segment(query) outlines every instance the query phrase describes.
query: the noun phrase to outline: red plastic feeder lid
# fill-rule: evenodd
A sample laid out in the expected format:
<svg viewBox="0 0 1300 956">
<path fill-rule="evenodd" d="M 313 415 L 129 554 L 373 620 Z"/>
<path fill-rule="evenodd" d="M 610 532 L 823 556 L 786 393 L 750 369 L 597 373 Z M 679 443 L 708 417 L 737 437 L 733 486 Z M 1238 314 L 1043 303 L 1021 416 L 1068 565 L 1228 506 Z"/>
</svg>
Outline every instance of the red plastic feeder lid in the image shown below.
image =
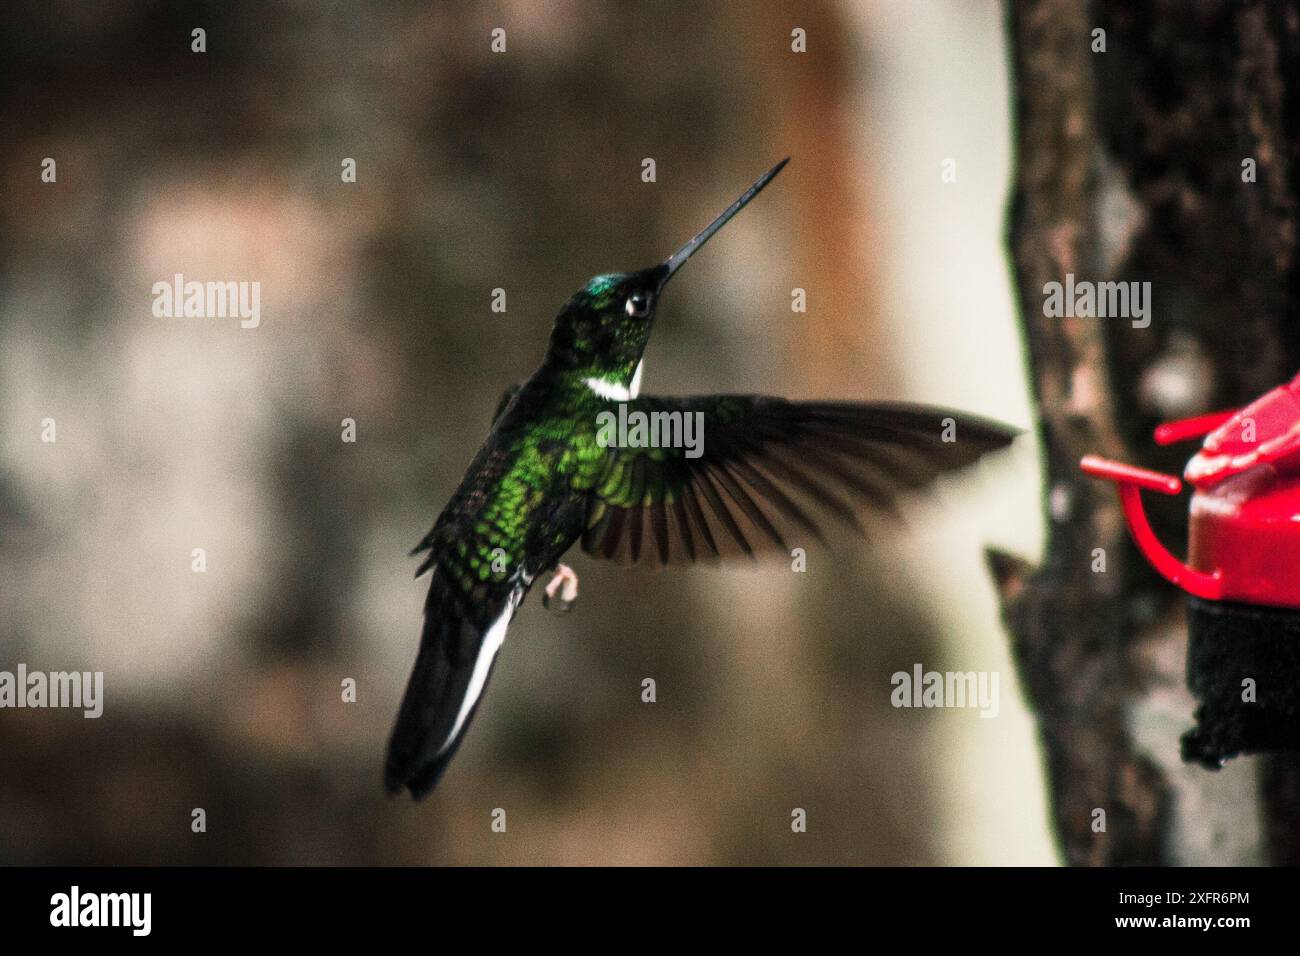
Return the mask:
<svg viewBox="0 0 1300 956">
<path fill-rule="evenodd" d="M 1220 413 L 1160 426 L 1155 437 L 1163 445 L 1208 433 L 1201 450 L 1190 460 L 1183 475 L 1195 490 L 1191 500 L 1187 562 L 1181 561 L 1159 542 L 1145 515 L 1141 494 L 1145 490 L 1177 495 L 1181 487 L 1176 478 L 1088 455 L 1081 463 L 1084 472 L 1116 483 L 1127 523 L 1140 551 L 1160 574 L 1188 593 L 1204 599 L 1300 609 L 1300 379 L 1299 375 L 1236 413 Z"/>
<path fill-rule="evenodd" d="M 1189 461 L 1184 474 L 1185 479 L 1199 489 L 1203 489 L 1262 464 L 1272 464 L 1279 472 L 1296 470 L 1300 465 L 1300 374 L 1292 381 L 1269 392 L 1231 417 L 1206 438 L 1202 449 Z"/>
</svg>

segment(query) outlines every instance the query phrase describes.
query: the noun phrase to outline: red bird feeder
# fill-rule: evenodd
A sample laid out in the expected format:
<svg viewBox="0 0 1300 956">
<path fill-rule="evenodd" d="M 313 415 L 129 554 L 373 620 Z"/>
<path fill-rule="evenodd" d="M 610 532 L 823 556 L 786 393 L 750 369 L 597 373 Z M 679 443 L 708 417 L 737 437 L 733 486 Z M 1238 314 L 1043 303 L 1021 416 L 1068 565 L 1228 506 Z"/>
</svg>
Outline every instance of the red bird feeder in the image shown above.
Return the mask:
<svg viewBox="0 0 1300 956">
<path fill-rule="evenodd" d="M 1159 573 L 1189 595 L 1188 686 L 1199 701 L 1197 724 L 1182 739 L 1183 759 L 1216 768 L 1238 753 L 1300 749 L 1300 380 L 1299 376 L 1237 412 L 1220 413 L 1159 426 L 1154 440 L 1163 445 L 1208 434 L 1201 449 L 1187 464 L 1183 478 L 1192 485 L 1188 557 L 1184 564 L 1159 542 L 1146 518 L 1141 498 L 1142 489 L 1177 495 L 1183 486 L 1178 478 L 1089 455 L 1080 464 L 1086 474 L 1116 482 L 1128 525 L 1139 550 Z"/>
</svg>

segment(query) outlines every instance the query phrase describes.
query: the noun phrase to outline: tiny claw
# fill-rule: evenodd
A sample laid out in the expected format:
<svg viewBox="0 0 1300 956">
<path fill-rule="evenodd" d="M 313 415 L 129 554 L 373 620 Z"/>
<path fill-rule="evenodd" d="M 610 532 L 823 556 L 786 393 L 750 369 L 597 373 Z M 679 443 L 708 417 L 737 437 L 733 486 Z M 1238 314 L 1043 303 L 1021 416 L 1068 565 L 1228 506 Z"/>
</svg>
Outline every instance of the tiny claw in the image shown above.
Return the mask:
<svg viewBox="0 0 1300 956">
<path fill-rule="evenodd" d="M 575 572 L 566 565 L 560 564 L 557 568 L 555 574 L 545 588 L 543 594 L 543 607 L 551 610 L 551 601 L 555 601 L 555 610 L 562 612 L 568 612 L 576 601 L 578 594 L 578 578 Z"/>
</svg>

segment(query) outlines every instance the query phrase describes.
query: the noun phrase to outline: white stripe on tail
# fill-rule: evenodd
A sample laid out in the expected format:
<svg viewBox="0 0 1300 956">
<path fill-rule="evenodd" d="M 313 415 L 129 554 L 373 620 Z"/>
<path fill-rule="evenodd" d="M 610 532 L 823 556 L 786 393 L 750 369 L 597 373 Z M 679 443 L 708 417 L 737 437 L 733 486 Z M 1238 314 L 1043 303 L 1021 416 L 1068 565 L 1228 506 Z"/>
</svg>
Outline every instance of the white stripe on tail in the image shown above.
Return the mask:
<svg viewBox="0 0 1300 956">
<path fill-rule="evenodd" d="M 436 755 L 441 756 L 454 744 L 483 691 L 494 660 L 503 644 L 507 630 L 524 592 L 522 588 L 517 588 L 510 596 L 500 616 L 494 621 L 485 634 L 471 674 L 469 685 L 450 733 Z"/>
</svg>

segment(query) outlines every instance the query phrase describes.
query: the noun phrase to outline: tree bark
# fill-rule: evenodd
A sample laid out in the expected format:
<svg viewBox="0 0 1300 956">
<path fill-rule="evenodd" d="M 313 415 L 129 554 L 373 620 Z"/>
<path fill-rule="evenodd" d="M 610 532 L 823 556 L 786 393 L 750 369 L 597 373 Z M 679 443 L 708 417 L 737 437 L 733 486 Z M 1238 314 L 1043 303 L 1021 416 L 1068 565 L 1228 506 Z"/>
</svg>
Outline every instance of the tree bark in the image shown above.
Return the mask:
<svg viewBox="0 0 1300 956">
<path fill-rule="evenodd" d="M 1008 7 L 1017 149 L 1009 239 L 1039 420 L 1048 536 L 1040 567 L 999 552 L 989 554 L 1023 684 L 1040 723 L 1054 822 L 1065 859 L 1073 864 L 1298 862 L 1300 855 L 1293 808 L 1300 788 L 1300 766 L 1293 757 L 1240 758 L 1218 773 L 1181 765 L 1177 737 L 1191 724 L 1194 702 L 1183 686 L 1186 637 L 1182 594 L 1155 576 L 1129 542 L 1113 486 L 1083 477 L 1077 462 L 1092 452 L 1177 474 L 1195 447 L 1155 447 L 1150 430 L 1162 420 L 1240 406 L 1289 378 L 1300 366 L 1300 327 L 1293 319 L 1300 279 L 1294 265 L 1300 72 L 1300 2 L 1078 2 L 1074 0 L 1013 0 Z M 1054 318 L 1044 315 L 1045 284 L 1075 280 L 1150 283 L 1150 324 L 1126 317 Z M 1187 499 L 1147 496 L 1153 526 L 1176 553 L 1186 542 Z"/>
</svg>

